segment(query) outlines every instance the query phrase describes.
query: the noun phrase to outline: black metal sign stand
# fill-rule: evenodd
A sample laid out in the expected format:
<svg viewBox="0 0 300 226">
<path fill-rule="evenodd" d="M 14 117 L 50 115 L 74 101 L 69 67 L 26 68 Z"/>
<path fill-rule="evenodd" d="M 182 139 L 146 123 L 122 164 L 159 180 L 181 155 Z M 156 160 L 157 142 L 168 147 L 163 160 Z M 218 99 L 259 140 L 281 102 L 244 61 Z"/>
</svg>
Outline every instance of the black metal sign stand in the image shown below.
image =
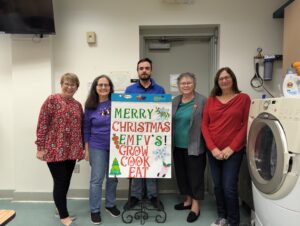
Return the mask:
<svg viewBox="0 0 300 226">
<path fill-rule="evenodd" d="M 143 181 L 143 198 L 139 201 L 137 205 L 131 208 L 130 209 L 131 187 L 132 180 L 130 177 L 129 182 L 128 197 L 128 201 L 125 205 L 123 209 L 122 216 L 122 220 L 123 222 L 128 224 L 132 223 L 134 219 L 136 220 L 140 220 L 140 222 L 141 226 L 142 225 L 146 223 L 144 222 L 150 218 L 155 218 L 156 223 L 163 223 L 166 221 L 167 215 L 164 209 L 164 205 L 160 202 L 158 190 L 158 184 L 156 180 L 157 196 L 157 208 L 153 207 L 147 197 L 146 179 L 142 179 Z"/>
</svg>

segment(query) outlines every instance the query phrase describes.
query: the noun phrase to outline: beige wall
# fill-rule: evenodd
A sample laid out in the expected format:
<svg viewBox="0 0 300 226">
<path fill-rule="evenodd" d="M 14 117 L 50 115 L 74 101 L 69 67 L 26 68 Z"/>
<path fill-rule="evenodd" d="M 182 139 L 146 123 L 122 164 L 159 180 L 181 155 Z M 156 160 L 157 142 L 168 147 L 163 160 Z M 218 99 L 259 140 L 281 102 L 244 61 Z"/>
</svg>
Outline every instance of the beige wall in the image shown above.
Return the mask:
<svg viewBox="0 0 300 226">
<path fill-rule="evenodd" d="M 13 96 L 12 89 L 12 67 L 11 44 L 11 40 L 9 35 L 1 35 L 0 38 L 0 101 L 1 105 L 0 110 L 0 179 L 0 190 L 14 189 L 14 169 L 13 136 L 13 132 L 12 125 L 13 127 L 12 114 L 12 100 Z"/>
<path fill-rule="evenodd" d="M 273 20 L 272 13 L 282 4 L 282 0 L 228 0 L 224 1 L 216 0 L 197 0 L 191 5 L 166 4 L 159 0 L 54 0 L 56 32 L 56 36 L 43 38 L 39 43 L 33 42 L 31 36 L 20 36 L 0 35 L 0 90 L 1 94 L 0 127 L 0 190 L 11 189 L 17 192 L 28 192 L 51 191 L 52 187 L 52 180 L 45 164 L 36 160 L 34 150 L 35 130 L 39 109 L 46 96 L 50 94 L 52 89 L 59 91 L 58 81 L 61 74 L 69 71 L 79 74 L 81 85 L 76 96 L 83 104 L 87 94 L 87 83 L 100 73 L 109 73 L 113 71 L 129 71 L 135 75 L 136 63 L 139 57 L 139 25 L 167 25 L 220 24 L 220 34 L 219 67 L 229 65 L 237 74 L 240 88 L 254 97 L 261 97 L 261 92 L 254 91 L 248 83 L 253 75 L 253 57 L 256 53 L 256 47 L 262 47 L 265 54 L 282 53 L 282 20 Z M 81 173 L 75 175 L 71 185 L 72 189 L 88 189 L 89 165 L 85 162 L 80 162 Z M 86 44 L 86 31 L 94 31 L 97 35 L 97 45 L 91 47 Z M 122 180 L 118 189 L 127 189 L 127 180 Z M 278 84 L 274 83 L 274 92 L 278 92 L 277 88 Z M 55 80 L 55 86 L 52 85 Z"/>
<path fill-rule="evenodd" d="M 36 148 L 34 144 L 35 138 L 35 130 L 40 106 L 45 99 L 51 92 L 51 86 L 52 74 L 51 67 L 52 51 L 51 44 L 52 46 L 51 38 L 41 40 L 40 42 L 33 42 L 31 37 L 12 36 L 12 94 L 13 112 L 12 116 L 14 163 L 14 168 L 15 190 L 18 192 L 28 192 L 36 190 L 42 191 L 49 190 L 49 184 L 51 181 L 50 174 L 46 168 L 46 165 L 36 160 L 35 155 Z"/>
<path fill-rule="evenodd" d="M 290 4 L 285 10 L 284 23 L 283 49 L 283 72 L 287 72 L 285 71 L 290 67 L 292 63 L 296 61 L 300 61 L 300 24 L 299 26 L 300 18 L 300 0 L 296 0 Z"/>
</svg>

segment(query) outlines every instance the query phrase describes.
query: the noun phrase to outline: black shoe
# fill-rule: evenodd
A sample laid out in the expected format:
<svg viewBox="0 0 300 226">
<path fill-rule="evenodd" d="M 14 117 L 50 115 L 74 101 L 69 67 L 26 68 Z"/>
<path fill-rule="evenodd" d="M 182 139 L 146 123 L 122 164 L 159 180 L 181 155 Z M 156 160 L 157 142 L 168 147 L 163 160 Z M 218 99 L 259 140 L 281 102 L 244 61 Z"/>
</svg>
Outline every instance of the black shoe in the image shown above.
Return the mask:
<svg viewBox="0 0 300 226">
<path fill-rule="evenodd" d="M 101 217 L 100 212 L 96 212 L 98 213 L 91 213 L 91 222 L 96 225 L 98 225 L 102 223 L 101 221 Z"/>
<path fill-rule="evenodd" d="M 124 205 L 124 209 L 130 209 L 137 205 L 138 204 L 140 200 L 137 198 L 133 196 L 129 198 L 131 199 Z"/>
<path fill-rule="evenodd" d="M 149 199 L 151 200 L 150 201 L 153 207 L 157 209 L 163 209 L 163 205 L 161 201 L 160 202 L 160 199 L 158 203 L 158 198 L 157 197 L 153 197 Z"/>
<path fill-rule="evenodd" d="M 116 206 L 112 206 L 114 207 L 107 207 L 105 208 L 108 213 L 113 217 L 118 217 L 120 214 L 119 208 L 118 210 Z"/>
<path fill-rule="evenodd" d="M 197 220 L 200 215 L 200 210 L 197 216 L 196 213 L 192 211 L 189 212 L 191 213 L 189 213 L 187 218 L 187 222 L 191 223 Z"/>
<path fill-rule="evenodd" d="M 176 204 L 174 207 L 175 210 L 186 210 L 191 209 L 191 205 L 184 206 L 184 203 L 178 203 L 180 204 Z"/>
</svg>

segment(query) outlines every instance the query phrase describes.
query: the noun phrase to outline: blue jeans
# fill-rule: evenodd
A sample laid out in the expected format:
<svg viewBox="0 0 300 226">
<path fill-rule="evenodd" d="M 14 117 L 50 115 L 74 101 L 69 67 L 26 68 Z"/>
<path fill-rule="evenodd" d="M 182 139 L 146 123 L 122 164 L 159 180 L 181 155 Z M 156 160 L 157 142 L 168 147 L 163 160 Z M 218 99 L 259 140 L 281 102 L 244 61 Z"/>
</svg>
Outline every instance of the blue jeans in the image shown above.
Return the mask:
<svg viewBox="0 0 300 226">
<path fill-rule="evenodd" d="M 209 162 L 212 176 L 214 184 L 214 192 L 216 197 L 218 217 L 226 218 L 229 224 L 233 226 L 239 225 L 240 219 L 239 207 L 238 192 L 238 182 L 239 172 L 244 152 L 244 150 L 236 152 L 230 156 L 227 160 L 218 160 L 214 158 L 210 152 L 208 152 Z"/>
<path fill-rule="evenodd" d="M 157 189 L 156 184 L 157 180 L 152 178 L 142 179 L 144 178 L 134 178 L 133 180 L 132 178 L 131 196 L 133 196 L 139 199 L 141 199 L 143 194 L 142 195 L 143 187 L 143 180 L 145 180 L 146 184 L 147 192 L 147 196 L 150 200 L 153 197 L 157 197 Z"/>
<path fill-rule="evenodd" d="M 102 184 L 106 174 L 106 183 L 105 206 L 107 207 L 111 207 L 115 206 L 116 196 L 116 189 L 118 181 L 117 178 L 108 178 L 109 151 L 89 148 L 89 160 L 91 168 L 90 189 L 89 199 L 90 203 L 90 209 L 91 213 L 95 213 L 100 212 L 101 207 L 102 189 Z"/>
</svg>

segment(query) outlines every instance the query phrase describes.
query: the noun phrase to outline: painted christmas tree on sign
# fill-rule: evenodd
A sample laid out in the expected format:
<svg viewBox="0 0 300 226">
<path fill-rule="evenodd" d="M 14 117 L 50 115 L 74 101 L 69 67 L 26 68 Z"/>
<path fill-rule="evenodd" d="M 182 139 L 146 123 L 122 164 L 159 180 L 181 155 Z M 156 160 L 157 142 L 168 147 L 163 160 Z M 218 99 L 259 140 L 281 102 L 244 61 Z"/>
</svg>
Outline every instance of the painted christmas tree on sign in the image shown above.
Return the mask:
<svg viewBox="0 0 300 226">
<path fill-rule="evenodd" d="M 115 175 L 113 176 L 120 175 L 121 175 L 121 173 L 118 160 L 116 159 L 118 158 L 114 158 L 110 173 L 110 175 Z"/>
</svg>

